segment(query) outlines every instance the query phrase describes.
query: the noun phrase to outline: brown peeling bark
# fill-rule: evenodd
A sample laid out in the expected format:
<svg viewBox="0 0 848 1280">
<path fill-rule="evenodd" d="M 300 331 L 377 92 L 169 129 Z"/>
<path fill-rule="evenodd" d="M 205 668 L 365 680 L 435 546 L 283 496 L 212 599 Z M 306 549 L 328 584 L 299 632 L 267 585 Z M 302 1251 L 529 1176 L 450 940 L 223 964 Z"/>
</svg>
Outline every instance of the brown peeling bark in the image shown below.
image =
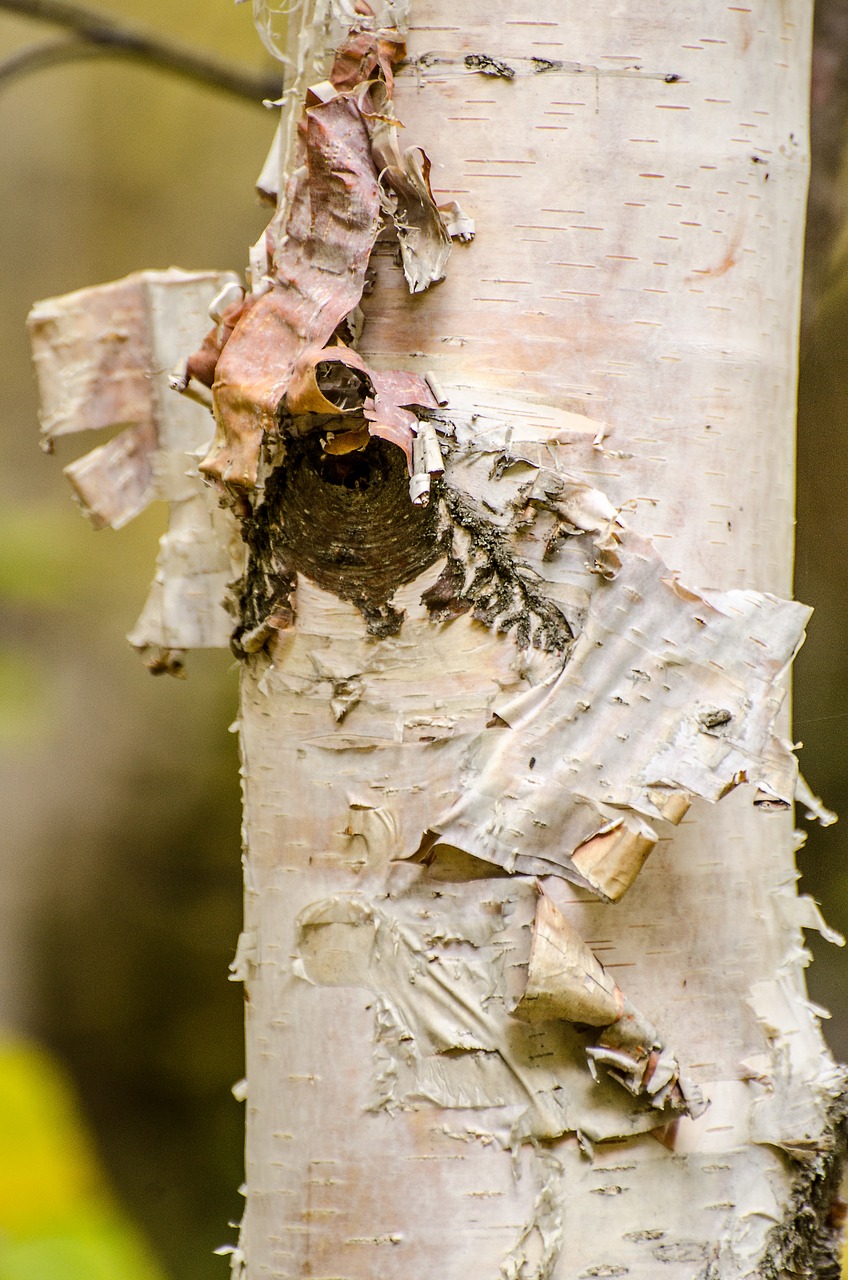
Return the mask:
<svg viewBox="0 0 848 1280">
<path fill-rule="evenodd" d="M 297 182 L 286 227 L 284 248 L 275 255 L 273 286 L 242 314 L 216 365 L 214 391 L 218 432 L 212 449 L 201 470 L 221 483 L 245 490 L 256 486 L 262 434 L 276 427 L 277 414 L 300 367 L 312 363 L 362 296 L 366 268 L 378 229 L 379 195 L 367 131 L 357 106 L 348 98 L 338 98 L 306 110 L 305 151 L 308 177 Z"/>
<path fill-rule="evenodd" d="M 245 311 L 256 301 L 254 295 L 244 296 L 241 299 L 230 303 L 224 310 L 218 323 L 206 334 L 200 347 L 187 358 L 185 369 L 185 378 L 192 378 L 211 389 L 214 383 L 216 367 L 225 346 L 231 337 L 237 322 Z"/>
<path fill-rule="evenodd" d="M 394 87 L 393 67 L 404 58 L 406 51 L 405 42 L 398 32 L 387 31 L 378 33 L 365 30 L 352 30 L 337 51 L 330 76 L 330 81 L 339 92 L 354 91 L 358 86 L 371 80 L 377 71 L 381 75 L 390 96 Z M 360 7 L 361 16 L 374 16 L 372 12 L 367 13 Z"/>
<path fill-rule="evenodd" d="M 271 224 L 267 279 L 254 282 L 254 295 L 229 326 L 224 320 L 186 365 L 190 375 L 213 386 L 217 431 L 212 450 L 200 470 L 229 490 L 254 490 L 258 482 L 261 445 L 280 424 L 280 415 L 363 413 L 371 433 L 402 446 L 412 469 L 412 442 L 417 423 L 408 406 L 436 407 L 432 394 L 416 375 L 372 373 L 354 350 L 328 345 L 363 297 L 369 260 L 380 226 L 380 207 L 387 206 L 397 229 L 405 268 L 414 292 L 441 278 L 451 240 L 434 202 L 429 183 L 429 159 L 416 149 L 399 154 L 391 109 L 392 67 L 406 51 L 398 33 L 379 35 L 354 28 L 337 53 L 328 84 L 310 92 L 300 132 L 299 163 L 278 218 Z M 334 397 L 320 379 L 334 363 L 348 367 L 347 385 L 336 372 Z M 438 246 L 435 259 L 423 267 L 425 247 L 432 242 Z"/>
</svg>

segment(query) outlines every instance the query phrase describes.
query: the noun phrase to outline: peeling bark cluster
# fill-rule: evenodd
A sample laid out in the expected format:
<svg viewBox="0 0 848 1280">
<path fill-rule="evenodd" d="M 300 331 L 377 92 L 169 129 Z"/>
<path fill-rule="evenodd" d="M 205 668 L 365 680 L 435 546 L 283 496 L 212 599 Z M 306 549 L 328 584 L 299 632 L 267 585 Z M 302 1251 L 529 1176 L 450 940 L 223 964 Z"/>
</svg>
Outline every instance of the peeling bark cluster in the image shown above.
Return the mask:
<svg viewBox="0 0 848 1280">
<path fill-rule="evenodd" d="M 236 278 L 232 275 L 172 271 L 137 273 L 117 283 L 91 288 L 36 304 L 28 321 L 40 393 L 43 448 L 50 452 L 57 436 L 121 427 L 122 431 L 65 468 L 78 501 L 95 526 L 119 529 L 156 499 L 169 503 L 169 528 L 161 542 L 156 579 L 130 642 L 144 654 L 152 672 L 180 673 L 187 649 L 227 646 L 233 620 L 225 604 L 228 586 L 244 568 L 244 549 L 237 525 L 206 488 L 196 468 L 196 454 L 209 441 L 208 411 L 189 399 L 179 400 L 170 389 L 168 373 L 181 349 L 201 339 L 207 307 Z"/>
</svg>

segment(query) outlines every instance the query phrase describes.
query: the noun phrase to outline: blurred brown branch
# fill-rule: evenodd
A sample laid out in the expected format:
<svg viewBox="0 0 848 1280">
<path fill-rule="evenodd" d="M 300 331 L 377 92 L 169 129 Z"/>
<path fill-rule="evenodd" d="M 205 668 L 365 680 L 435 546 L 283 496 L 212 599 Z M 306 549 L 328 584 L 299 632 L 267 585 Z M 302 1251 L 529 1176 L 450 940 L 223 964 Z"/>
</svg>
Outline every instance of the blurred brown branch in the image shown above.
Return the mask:
<svg viewBox="0 0 848 1280">
<path fill-rule="evenodd" d="M 129 57 L 218 90 L 259 103 L 264 99 L 277 97 L 280 91 L 279 75 L 273 73 L 255 72 L 239 68 L 175 42 L 164 39 L 137 27 L 123 24 L 110 17 L 63 0 L 0 0 L 0 11 L 8 11 L 63 27 L 74 35 L 22 50 L 0 64 L 0 87 L 24 74 L 75 59 L 106 54 Z"/>
</svg>

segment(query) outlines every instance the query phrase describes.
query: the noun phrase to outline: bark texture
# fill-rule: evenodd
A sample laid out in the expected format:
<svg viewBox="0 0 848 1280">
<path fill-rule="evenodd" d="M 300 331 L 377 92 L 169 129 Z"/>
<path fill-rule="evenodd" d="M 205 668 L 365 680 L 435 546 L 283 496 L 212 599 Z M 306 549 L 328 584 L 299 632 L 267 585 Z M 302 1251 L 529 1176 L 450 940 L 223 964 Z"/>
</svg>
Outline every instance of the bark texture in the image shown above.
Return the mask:
<svg viewBox="0 0 848 1280">
<path fill-rule="evenodd" d="M 247 918 L 242 974 L 248 987 L 248 1208 L 243 1232 L 250 1276 L 745 1277 L 822 1264 L 798 1228 L 798 1204 L 810 1202 L 810 1174 L 826 1183 L 829 1112 L 840 1087 L 804 997 L 799 927 L 813 909 L 794 897 L 791 823 L 756 811 L 744 789 L 707 813 L 697 801 L 672 838 L 662 835 L 635 885 L 619 905 L 598 904 L 585 889 L 551 874 L 544 897 L 604 964 L 575 963 L 595 994 L 595 1015 L 571 1009 L 572 1020 L 603 1023 L 609 974 L 660 1031 L 711 1104 L 699 1119 L 680 1118 L 658 1135 L 656 1110 L 611 1082 L 592 1083 L 583 1054 L 600 1037 L 549 1018 L 519 1022 L 508 978 L 523 981 L 543 935 L 528 853 L 561 862 L 586 833 L 544 823 L 559 752 L 603 773 L 623 733 L 638 737 L 649 703 L 611 658 L 606 698 L 630 701 L 626 725 L 598 716 L 599 737 L 576 732 L 572 757 L 561 704 L 547 752 L 531 744 L 519 762 L 520 714 L 507 710 L 512 697 L 532 699 L 563 663 L 514 629 L 515 606 L 463 610 L 474 552 L 463 542 L 427 574 L 396 590 L 390 604 L 405 620 L 396 637 L 371 637 L 357 607 L 298 578 L 295 629 L 246 670 L 242 724 L 246 776 Z M 417 3 L 411 14 L 407 62 L 396 71 L 395 105 L 409 139 L 428 147 L 436 201 L 458 199 L 478 226 L 474 244 L 454 250 L 444 281 L 422 297 L 410 296 L 390 242 L 378 241 L 360 349 L 371 367 L 427 371 L 447 390 L 444 485 L 460 491 L 513 553 L 513 565 L 532 563 L 576 636 L 592 607 L 580 593 L 593 553 L 517 489 L 563 470 L 608 496 L 688 582 L 786 593 L 791 580 L 795 343 L 805 178 L 810 5 L 652 6 L 650 11 Z M 689 694 L 707 717 L 724 703 Z M 656 602 L 646 583 L 629 599 Z"/>
<path fill-rule="evenodd" d="M 292 14 L 285 43 L 271 6 L 256 0 L 265 42 L 289 60 L 288 105 L 260 185 L 278 209 L 252 256 L 247 288 L 222 278 L 210 333 L 173 380 L 178 389 L 211 402 L 216 432 L 200 466 L 226 506 L 220 531 L 240 529 L 247 551 L 232 645 L 244 664 L 240 721 L 245 783 L 245 926 L 232 972 L 247 991 L 247 1207 L 233 1272 L 258 1277 L 542 1279 L 601 1276 L 730 1278 L 828 1273 L 837 1234 L 828 1215 L 841 1155 L 842 1075 L 828 1057 L 804 989 L 802 927 L 827 930 L 813 901 L 796 897 L 791 818 L 796 763 L 777 730 L 782 684 L 808 611 L 781 598 L 791 586 L 794 416 L 811 9 L 807 0 L 752 4 L 544 5 L 416 0 L 414 6 L 309 0 Z M 105 407 L 133 431 L 93 485 L 71 476 L 102 523 L 138 505 L 158 464 L 149 425 Z M 216 541 L 202 534 L 200 555 L 174 596 L 162 567 L 159 622 L 136 641 L 172 666 L 194 587 L 203 580 Z M 46 326 L 44 304 L 33 322 L 46 405 L 68 345 Z M 87 308 L 98 349 L 114 352 L 96 291 Z M 153 312 L 132 331 L 169 331 Z M 220 643 L 221 612 L 199 642 Z"/>
</svg>

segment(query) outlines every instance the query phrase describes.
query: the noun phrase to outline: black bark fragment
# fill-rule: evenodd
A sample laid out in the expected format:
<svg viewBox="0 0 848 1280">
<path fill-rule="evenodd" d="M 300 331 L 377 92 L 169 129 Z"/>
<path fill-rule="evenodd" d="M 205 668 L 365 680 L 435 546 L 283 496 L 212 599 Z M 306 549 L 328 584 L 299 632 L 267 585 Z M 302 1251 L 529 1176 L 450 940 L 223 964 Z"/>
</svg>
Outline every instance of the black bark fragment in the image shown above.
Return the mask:
<svg viewBox="0 0 848 1280">
<path fill-rule="evenodd" d="M 486 54 L 470 54 L 465 57 L 465 64 L 469 69 L 477 71 L 482 74 L 512 80 L 516 74 L 514 68 L 502 61 Z"/>
<path fill-rule="evenodd" d="M 445 482 L 438 487 L 441 505 L 448 524 L 448 532 L 445 539 L 446 569 L 437 582 L 421 599 L 435 620 L 443 620 L 470 609 L 475 619 L 499 632 L 514 631 L 516 640 L 521 648 L 533 647 L 548 652 L 566 654 L 575 636 L 566 618 L 544 592 L 543 585 L 512 553 L 502 532 L 474 508 L 469 499 Z M 452 529 L 462 530 L 470 541 L 467 555 L 457 551 Z"/>
</svg>

